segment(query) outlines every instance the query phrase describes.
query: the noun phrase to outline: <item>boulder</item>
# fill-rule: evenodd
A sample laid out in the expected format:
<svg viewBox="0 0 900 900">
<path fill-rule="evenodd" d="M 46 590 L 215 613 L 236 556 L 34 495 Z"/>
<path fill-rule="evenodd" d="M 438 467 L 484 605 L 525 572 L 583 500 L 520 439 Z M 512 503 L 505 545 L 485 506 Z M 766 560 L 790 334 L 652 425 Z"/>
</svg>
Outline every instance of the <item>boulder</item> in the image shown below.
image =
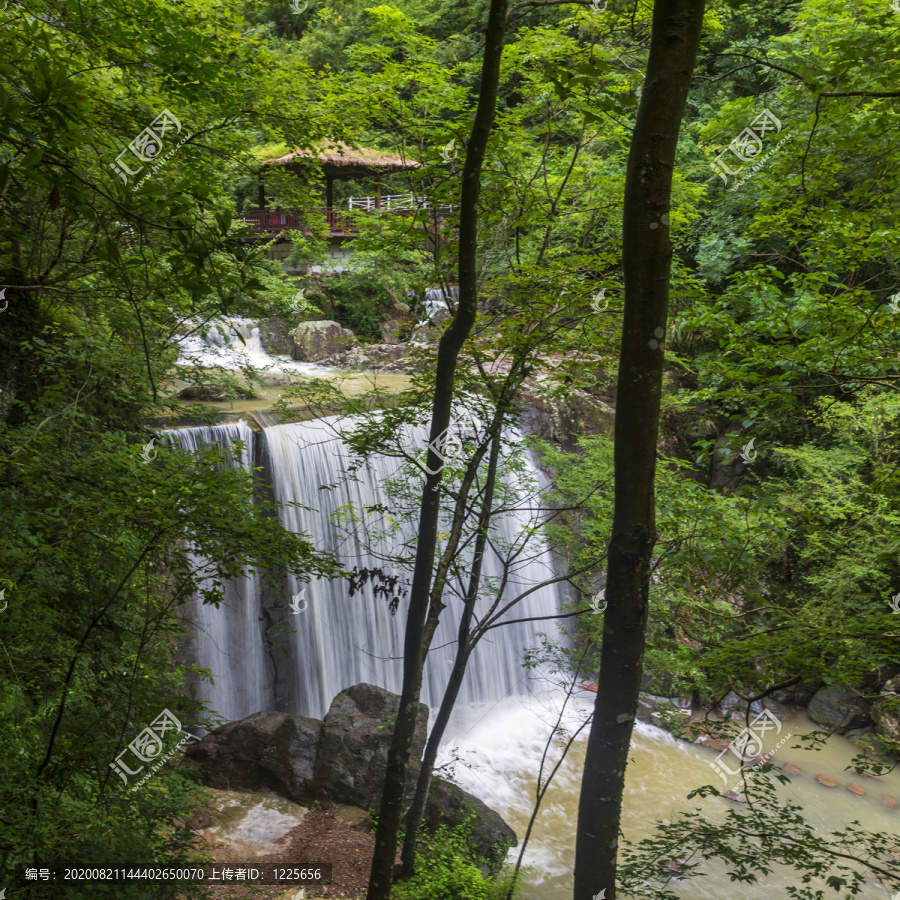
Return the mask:
<svg viewBox="0 0 900 900">
<path fill-rule="evenodd" d="M 383 784 L 392 732 L 390 724 L 397 717 L 400 697 L 378 686 L 362 683 L 344 690 L 335 697 L 322 723 L 320 737 L 315 757 L 314 778 L 317 790 L 334 802 L 366 809 L 378 807 Z M 428 707 L 420 703 L 410 760 L 410 771 L 407 782 L 408 800 L 414 792 L 427 735 Z"/>
<path fill-rule="evenodd" d="M 203 739 L 190 745 L 186 751 L 186 759 L 201 771 L 204 784 L 217 789 L 253 791 L 270 790 L 294 802 L 305 803 L 313 796 L 312 782 L 313 768 L 321 721 L 300 716 L 271 711 L 257 713 L 238 721 L 231 722 L 206 735 Z"/>
<path fill-rule="evenodd" d="M 289 333 L 291 357 L 296 360 L 311 362 L 316 362 L 348 349 L 358 343 L 352 332 L 331 320 L 302 322 Z"/>
<path fill-rule="evenodd" d="M 409 305 L 401 301 L 396 301 L 387 312 L 385 320 L 379 325 L 383 342 L 387 344 L 398 344 L 411 334 L 414 322 Z"/>
<path fill-rule="evenodd" d="M 232 399 L 225 389 L 209 384 L 200 384 L 187 386 L 179 392 L 178 397 L 183 400 L 188 401 L 224 402 Z M 236 387 L 235 391 L 236 399 L 253 399 L 255 395 L 250 391 Z"/>
<path fill-rule="evenodd" d="M 772 692 L 771 697 L 781 703 L 791 706 L 798 706 L 807 707 L 815 695 L 824 685 L 824 681 L 818 677 L 796 684 L 789 688 Z"/>
<path fill-rule="evenodd" d="M 259 331 L 260 342 L 264 350 L 271 355 L 290 355 L 292 348 L 291 340 L 289 334 L 290 326 L 284 318 L 274 317 L 259 322 Z"/>
<path fill-rule="evenodd" d="M 451 783 L 436 777 L 432 779 L 423 821 L 429 828 L 435 829 L 442 824 L 452 826 L 461 825 L 475 815 L 472 826 L 472 842 L 478 855 L 488 861 L 491 872 L 499 871 L 508 848 L 518 845 L 516 834 L 501 816 L 477 798 Z"/>
<path fill-rule="evenodd" d="M 844 729 L 860 728 L 871 724 L 870 703 L 849 687 L 838 684 L 832 684 L 819 690 L 810 702 L 808 709 L 809 717 L 815 722 L 822 725 L 834 725 Z"/>
<path fill-rule="evenodd" d="M 872 707 L 872 718 L 876 725 L 879 734 L 893 741 L 900 741 L 900 676 L 896 676 L 885 683 L 882 688 L 880 696 L 874 703 Z"/>
<path fill-rule="evenodd" d="M 793 718 L 794 713 L 789 707 L 770 696 L 767 696 L 761 700 L 764 709 L 768 710 L 780 721 L 787 721 Z"/>
</svg>

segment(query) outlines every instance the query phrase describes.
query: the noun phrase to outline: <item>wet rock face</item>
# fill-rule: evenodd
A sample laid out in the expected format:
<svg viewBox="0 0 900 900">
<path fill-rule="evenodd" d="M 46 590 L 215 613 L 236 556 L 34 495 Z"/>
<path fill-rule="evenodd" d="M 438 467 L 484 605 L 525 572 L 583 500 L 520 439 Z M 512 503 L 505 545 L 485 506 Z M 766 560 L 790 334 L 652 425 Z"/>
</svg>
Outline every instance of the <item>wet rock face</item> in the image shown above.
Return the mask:
<svg viewBox="0 0 900 900">
<path fill-rule="evenodd" d="M 882 688 L 880 697 L 874 703 L 872 709 L 872 717 L 876 724 L 878 733 L 885 737 L 895 741 L 900 741 L 900 676 L 896 676 L 885 683 Z"/>
<path fill-rule="evenodd" d="M 871 724 L 870 703 L 849 687 L 837 684 L 832 684 L 818 691 L 809 703 L 808 712 L 811 719 L 819 724 L 825 725 L 832 724 L 844 729 L 852 729 L 864 727 Z"/>
<path fill-rule="evenodd" d="M 333 801 L 366 809 L 378 807 L 387 764 L 387 756 L 391 741 L 393 725 L 399 709 L 399 696 L 376 686 L 363 683 L 344 690 L 335 697 L 324 719 L 315 760 L 314 777 L 317 789 Z M 409 793 L 414 791 L 427 735 L 428 707 L 419 703 L 419 711 L 410 760 L 410 773 L 407 784 Z"/>
<path fill-rule="evenodd" d="M 289 333 L 291 358 L 299 361 L 316 362 L 357 345 L 358 342 L 352 332 L 333 321 L 325 320 L 301 323 Z"/>
<path fill-rule="evenodd" d="M 260 712 L 239 721 L 231 722 L 212 732 L 186 750 L 186 758 L 202 769 L 205 785 L 223 790 L 269 790 L 296 802 L 307 802 L 312 796 L 313 763 L 322 723 L 318 720 L 277 712 Z"/>
</svg>

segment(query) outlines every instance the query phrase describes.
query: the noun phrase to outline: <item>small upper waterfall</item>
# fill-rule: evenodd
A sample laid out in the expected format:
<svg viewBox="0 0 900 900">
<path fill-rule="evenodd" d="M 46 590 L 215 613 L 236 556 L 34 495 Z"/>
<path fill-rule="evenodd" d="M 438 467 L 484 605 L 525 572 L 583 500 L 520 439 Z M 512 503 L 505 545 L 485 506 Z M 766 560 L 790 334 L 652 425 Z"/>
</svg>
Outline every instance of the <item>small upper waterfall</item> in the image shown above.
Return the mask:
<svg viewBox="0 0 900 900">
<path fill-rule="evenodd" d="M 399 692 L 402 678 L 402 647 L 407 597 L 401 597 L 401 608 L 392 616 L 386 600 L 375 595 L 370 581 L 351 598 L 347 581 L 320 579 L 305 585 L 286 577 L 282 597 L 261 597 L 257 578 L 248 577 L 229 587 L 221 610 L 196 604 L 197 662 L 216 672 L 216 688 L 202 691 L 212 709 L 233 720 L 267 708 L 321 718 L 340 689 L 365 681 Z M 365 532 L 367 516 L 353 531 L 340 527 L 333 516 L 348 505 L 391 506 L 383 484 L 398 471 L 397 459 L 379 455 L 347 479 L 351 456 L 338 432 L 338 419 L 322 419 L 310 422 L 269 427 L 256 440 L 256 465 L 263 464 L 275 498 L 283 504 L 280 514 L 284 526 L 295 532 L 308 534 L 318 549 L 331 551 L 349 568 L 379 566 L 366 547 L 369 539 L 381 554 L 391 548 Z M 462 706 L 495 701 L 528 685 L 522 664 L 523 649 L 538 645 L 537 632 L 548 630 L 549 622 L 531 621 L 494 628 L 472 653 L 458 703 Z M 449 596 L 427 660 L 422 700 L 434 708 L 440 703 L 455 653 L 459 601 Z M 508 572 L 504 602 L 554 576 L 550 555 L 543 546 L 532 543 Z M 535 590 L 503 617 L 513 619 L 554 615 L 558 609 L 557 590 L 551 586 Z M 524 510 L 511 510 L 492 524 L 493 538 L 500 547 L 519 541 L 530 517 Z M 239 425 L 178 431 L 182 447 L 213 439 L 229 446 Z M 489 552 L 484 568 L 484 579 L 500 579 L 501 559 Z M 413 540 L 416 522 L 397 528 L 392 543 Z M 294 632 L 268 641 L 263 629 L 277 625 L 270 638 L 286 626 Z M 253 433 L 244 425 L 240 438 L 253 448 Z M 423 441 L 424 431 L 410 428 L 409 441 Z M 289 606 L 292 597 L 303 591 L 295 614 Z M 377 515 L 377 527 L 384 527 L 385 516 Z M 410 573 L 397 569 L 390 572 L 408 578 Z"/>
</svg>

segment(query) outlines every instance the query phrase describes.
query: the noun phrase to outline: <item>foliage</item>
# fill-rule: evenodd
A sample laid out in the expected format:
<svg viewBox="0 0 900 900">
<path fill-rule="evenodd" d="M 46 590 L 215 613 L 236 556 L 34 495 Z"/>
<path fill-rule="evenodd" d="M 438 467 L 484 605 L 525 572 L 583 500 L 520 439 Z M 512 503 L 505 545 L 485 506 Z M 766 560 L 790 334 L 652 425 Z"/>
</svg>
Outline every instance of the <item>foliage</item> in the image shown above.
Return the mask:
<svg viewBox="0 0 900 900">
<path fill-rule="evenodd" d="M 484 876 L 476 864 L 478 860 L 472 844 L 470 826 L 462 826 L 452 829 L 443 826 L 433 833 L 423 830 L 419 842 L 419 866 L 413 878 L 395 884 L 391 893 L 392 900 L 502 900 L 508 892 L 508 878 L 501 875 Z"/>
</svg>

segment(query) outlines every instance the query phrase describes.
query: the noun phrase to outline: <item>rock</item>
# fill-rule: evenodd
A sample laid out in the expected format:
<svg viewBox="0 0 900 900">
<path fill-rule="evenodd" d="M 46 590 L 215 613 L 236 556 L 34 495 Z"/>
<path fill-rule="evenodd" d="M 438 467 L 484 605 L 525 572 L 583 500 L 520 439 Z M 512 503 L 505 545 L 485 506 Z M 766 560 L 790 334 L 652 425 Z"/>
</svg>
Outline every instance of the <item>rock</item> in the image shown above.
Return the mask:
<svg viewBox="0 0 900 900">
<path fill-rule="evenodd" d="M 373 821 L 372 817 L 368 811 L 352 806 L 341 806 L 333 810 L 334 818 L 345 823 L 354 831 L 364 833 L 368 833 L 371 829 Z"/>
<path fill-rule="evenodd" d="M 296 360 L 311 362 L 317 362 L 345 350 L 358 343 L 352 332 L 333 321 L 324 320 L 322 321 L 302 322 L 290 332 L 289 337 L 291 344 L 291 357 Z"/>
<path fill-rule="evenodd" d="M 403 302 L 397 300 L 386 313 L 386 317 L 379 327 L 384 343 L 389 344 L 397 344 L 406 339 L 411 335 L 414 322 L 409 306 Z"/>
<path fill-rule="evenodd" d="M 794 711 L 784 704 L 770 696 L 766 696 L 762 701 L 763 708 L 771 712 L 775 717 L 781 721 L 786 721 L 792 719 L 794 715 Z"/>
<path fill-rule="evenodd" d="M 296 802 L 308 802 L 313 796 L 312 776 L 317 744 L 322 723 L 317 720 L 273 711 L 257 713 L 238 721 L 227 723 L 187 748 L 186 759 L 200 769 L 205 785 L 218 789 L 255 791 L 267 789 Z"/>
<path fill-rule="evenodd" d="M 350 369 L 369 368 L 371 364 L 371 360 L 363 348 L 359 347 L 352 347 L 319 360 L 318 364 L 322 366 Z"/>
<path fill-rule="evenodd" d="M 226 402 L 232 399 L 225 389 L 209 384 L 191 385 L 181 390 L 177 396 L 181 399 L 187 401 Z M 237 400 L 252 399 L 255 397 L 252 391 L 236 388 L 235 393 Z"/>
<path fill-rule="evenodd" d="M 827 787 L 832 788 L 837 786 L 837 783 L 835 779 L 829 776 L 822 774 L 818 774 L 815 779 L 821 784 Z"/>
<path fill-rule="evenodd" d="M 488 861 L 491 873 L 500 870 L 507 848 L 517 846 L 517 836 L 501 816 L 477 798 L 453 784 L 438 778 L 433 777 L 423 820 L 429 828 L 435 829 L 442 824 L 452 826 L 461 825 L 475 813 L 476 817 L 472 825 L 472 842 L 478 855 Z"/>
<path fill-rule="evenodd" d="M 285 319 L 278 317 L 262 320 L 259 324 L 259 332 L 260 342 L 264 350 L 271 355 L 290 355 L 292 348 L 291 340 L 289 334 L 290 326 Z"/>
<path fill-rule="evenodd" d="M 790 776 L 796 776 L 802 774 L 802 769 L 794 764 L 790 763 L 785 763 L 782 769 L 783 774 Z"/>
<path fill-rule="evenodd" d="M 386 723 L 395 719 L 399 709 L 399 696 L 379 687 L 363 683 L 344 690 L 335 697 L 321 725 L 321 733 L 315 757 L 314 778 L 316 789 L 332 801 L 365 809 L 378 807 L 382 789 L 392 732 Z M 410 759 L 410 772 L 407 782 L 407 792 L 410 798 L 414 791 L 427 734 L 428 707 L 420 702 L 416 729 Z"/>
<path fill-rule="evenodd" d="M 879 697 L 872 706 L 872 717 L 876 725 L 879 734 L 893 741 L 900 741 L 900 675 L 887 681 L 883 686 Z"/>
<path fill-rule="evenodd" d="M 536 388 L 528 387 L 524 395 L 523 428 L 526 432 L 559 444 L 564 448 L 575 447 L 580 436 L 612 432 L 616 412 L 610 404 L 582 390 L 568 390 L 563 394 L 547 396 Z M 643 687 L 656 690 L 657 686 L 645 678 Z"/>
<path fill-rule="evenodd" d="M 896 809 L 898 805 L 898 799 L 888 794 L 883 794 L 881 801 L 881 808 L 890 811 Z"/>
<path fill-rule="evenodd" d="M 778 702 L 789 705 L 806 707 L 825 682 L 820 677 L 796 684 L 790 688 L 773 692 L 770 696 Z"/>
<path fill-rule="evenodd" d="M 847 790 L 859 796 L 866 796 L 866 790 L 860 785 L 856 782 L 852 782 L 847 786 Z"/>
<path fill-rule="evenodd" d="M 872 758 L 879 758 L 879 754 L 877 738 L 878 733 L 876 727 L 870 727 L 851 730 L 844 735 L 845 739 L 851 742 L 868 756 Z"/>
<path fill-rule="evenodd" d="M 205 814 L 204 825 L 198 829 L 205 843 L 230 852 L 233 859 L 251 860 L 260 855 L 277 852 L 277 842 L 301 822 L 309 810 L 280 796 L 267 792 L 251 792 L 222 791 L 213 789 L 210 807 L 195 811 L 188 823 L 196 816 Z"/>
<path fill-rule="evenodd" d="M 724 794 L 725 798 L 733 802 L 746 804 L 748 802 L 745 796 L 733 790 L 730 790 Z"/>
<path fill-rule="evenodd" d="M 712 738 L 705 735 L 700 735 L 694 742 L 714 751 L 719 752 L 729 749 L 730 743 L 728 740 L 720 738 Z"/>
<path fill-rule="evenodd" d="M 870 703 L 853 690 L 841 684 L 833 684 L 819 690 L 810 702 L 808 709 L 809 716 L 814 722 L 824 725 L 834 725 L 844 729 L 860 728 L 871 724 L 872 719 L 869 714 Z"/>
<path fill-rule="evenodd" d="M 370 344 L 365 347 L 365 354 L 372 362 L 381 361 L 396 361 L 404 358 L 410 354 L 410 349 L 405 345 L 401 344 L 396 343 Z"/>
</svg>

